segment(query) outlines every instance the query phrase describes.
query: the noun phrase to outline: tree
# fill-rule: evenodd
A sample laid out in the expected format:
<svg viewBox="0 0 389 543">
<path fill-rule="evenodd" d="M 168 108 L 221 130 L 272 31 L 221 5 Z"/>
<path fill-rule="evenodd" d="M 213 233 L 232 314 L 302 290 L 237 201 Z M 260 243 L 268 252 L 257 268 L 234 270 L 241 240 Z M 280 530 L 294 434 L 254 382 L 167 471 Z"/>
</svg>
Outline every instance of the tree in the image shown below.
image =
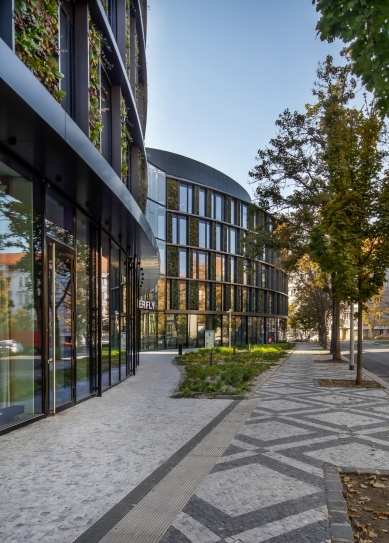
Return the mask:
<svg viewBox="0 0 389 543">
<path fill-rule="evenodd" d="M 388 77 L 389 55 L 389 4 L 387 0 L 330 0 L 312 0 L 321 16 L 316 27 L 322 41 L 332 42 L 335 38 L 339 38 L 347 44 L 347 50 L 353 61 L 353 70 L 356 75 L 360 76 L 367 90 L 374 93 L 377 99 L 377 109 L 386 116 L 389 112 L 389 81 Z"/>
<path fill-rule="evenodd" d="M 310 253 L 310 237 L 312 229 L 320 219 L 320 211 L 331 198 L 330 175 L 325 157 L 327 141 L 322 129 L 322 121 L 327 97 L 331 96 L 335 102 L 344 105 L 354 98 L 357 84 L 351 73 L 351 65 L 334 67 L 332 57 L 328 56 L 323 64 L 319 64 L 317 73 L 318 81 L 313 91 L 316 101 L 313 105 L 307 106 L 304 114 L 285 110 L 276 122 L 278 132 L 275 138 L 271 139 L 268 147 L 258 151 L 257 159 L 258 163 L 249 174 L 256 186 L 257 203 L 260 207 L 273 214 L 275 222 L 274 228 L 263 222 L 253 232 L 249 232 L 245 239 L 246 255 L 254 260 L 262 253 L 263 245 L 276 250 L 280 259 L 279 263 L 289 272 L 296 269 L 301 258 Z M 339 308 L 338 297 L 333 296 L 333 322 L 331 351 L 335 359 L 340 359 Z M 335 282 L 331 281 L 332 295 L 335 288 Z"/>
<path fill-rule="evenodd" d="M 362 339 L 363 309 L 370 298 L 378 293 L 383 283 L 389 263 L 389 245 L 387 237 L 389 222 L 389 180 L 385 169 L 388 153 L 385 147 L 386 141 L 386 130 L 383 122 L 377 114 L 375 103 L 360 110 L 346 107 L 330 94 L 322 97 L 323 105 L 322 129 L 327 142 L 325 158 L 329 174 L 331 198 L 320 211 L 320 221 L 312 228 L 310 248 L 312 258 L 319 264 L 322 270 L 332 274 L 335 300 L 358 303 L 358 354 L 357 383 L 362 384 Z"/>
</svg>

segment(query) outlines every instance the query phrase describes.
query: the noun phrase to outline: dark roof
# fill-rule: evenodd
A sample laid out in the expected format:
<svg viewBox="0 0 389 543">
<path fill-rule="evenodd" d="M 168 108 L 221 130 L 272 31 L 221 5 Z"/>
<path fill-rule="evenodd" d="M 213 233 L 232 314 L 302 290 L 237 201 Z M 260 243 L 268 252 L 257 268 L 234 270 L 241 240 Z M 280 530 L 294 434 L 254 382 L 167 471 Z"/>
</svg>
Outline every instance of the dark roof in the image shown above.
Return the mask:
<svg viewBox="0 0 389 543">
<path fill-rule="evenodd" d="M 148 162 L 154 165 L 170 175 L 205 185 L 217 190 L 228 194 L 244 201 L 251 202 L 250 194 L 238 183 L 231 178 L 219 171 L 211 167 L 200 162 L 181 155 L 157 149 L 147 147 L 146 150 Z"/>
</svg>

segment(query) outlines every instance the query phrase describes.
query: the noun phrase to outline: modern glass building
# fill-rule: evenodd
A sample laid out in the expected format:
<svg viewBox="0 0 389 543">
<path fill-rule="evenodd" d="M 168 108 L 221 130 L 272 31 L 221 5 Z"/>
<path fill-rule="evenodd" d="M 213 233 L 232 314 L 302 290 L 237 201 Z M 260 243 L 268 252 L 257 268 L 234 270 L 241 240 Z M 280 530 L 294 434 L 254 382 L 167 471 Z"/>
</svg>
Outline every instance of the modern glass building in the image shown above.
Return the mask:
<svg viewBox="0 0 389 543">
<path fill-rule="evenodd" d="M 140 335 L 138 306 L 140 295 L 153 289 L 159 278 L 158 244 L 144 214 L 147 194 L 147 160 L 144 143 L 147 109 L 147 79 L 145 55 L 147 6 L 144 0 L 104 0 L 61 2 L 54 0 L 16 2 L 5 0 L 0 2 L 0 433 L 43 416 L 53 414 L 104 391 L 135 373 L 138 362 Z"/>
<path fill-rule="evenodd" d="M 253 205 L 249 195 L 241 185 L 222 173 L 206 165 L 186 157 L 164 151 L 148 148 L 149 178 L 146 216 L 156 237 L 161 257 L 161 275 L 157 286 L 141 298 L 141 349 L 164 349 L 182 344 L 188 347 L 204 347 L 206 329 L 214 331 L 215 345 L 228 345 L 231 326 L 231 344 L 265 343 L 285 340 L 288 301 L 287 292 L 287 275 L 275 265 L 273 251 L 266 249 L 257 261 L 248 266 L 241 241 L 248 229 L 253 229 L 261 222 L 271 227 L 272 217 Z"/>
</svg>

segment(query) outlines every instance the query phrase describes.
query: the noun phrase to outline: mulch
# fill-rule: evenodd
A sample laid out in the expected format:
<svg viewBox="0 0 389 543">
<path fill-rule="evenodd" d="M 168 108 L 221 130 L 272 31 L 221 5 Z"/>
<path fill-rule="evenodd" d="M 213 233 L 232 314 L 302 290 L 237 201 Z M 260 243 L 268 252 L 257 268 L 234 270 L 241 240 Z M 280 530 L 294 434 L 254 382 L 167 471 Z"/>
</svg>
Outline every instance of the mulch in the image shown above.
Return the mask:
<svg viewBox="0 0 389 543">
<path fill-rule="evenodd" d="M 328 387 L 333 388 L 331 387 L 344 388 L 369 388 L 367 389 L 376 388 L 384 388 L 380 384 L 374 381 L 368 380 L 363 380 L 361 385 L 357 385 L 355 380 L 347 379 L 318 379 L 319 386 L 324 387 Z M 388 540 L 389 542 L 389 537 Z"/>
<path fill-rule="evenodd" d="M 346 500 L 354 537 L 355 543 L 388 543 L 389 539 L 389 477 L 379 475 L 347 474 L 341 474 L 343 486 L 343 494 Z"/>
</svg>

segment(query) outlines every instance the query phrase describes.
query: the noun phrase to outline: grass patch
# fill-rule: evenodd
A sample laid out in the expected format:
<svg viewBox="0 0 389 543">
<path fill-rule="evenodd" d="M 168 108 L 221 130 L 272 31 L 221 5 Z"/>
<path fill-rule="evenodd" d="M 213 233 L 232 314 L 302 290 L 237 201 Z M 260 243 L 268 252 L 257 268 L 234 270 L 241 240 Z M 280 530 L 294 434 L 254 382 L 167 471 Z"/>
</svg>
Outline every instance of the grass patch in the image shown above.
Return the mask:
<svg viewBox="0 0 389 543">
<path fill-rule="evenodd" d="M 180 386 L 180 390 L 176 397 L 195 397 L 205 395 L 237 395 L 244 394 L 250 390 L 253 380 L 262 373 L 269 369 L 270 365 L 286 355 L 292 344 L 282 343 L 283 344 L 262 345 L 244 346 L 234 348 L 222 347 L 214 348 L 213 366 L 210 365 L 210 348 L 202 348 L 195 351 L 189 351 L 182 356 L 176 358 L 176 363 L 185 367 L 185 377 Z"/>
</svg>

